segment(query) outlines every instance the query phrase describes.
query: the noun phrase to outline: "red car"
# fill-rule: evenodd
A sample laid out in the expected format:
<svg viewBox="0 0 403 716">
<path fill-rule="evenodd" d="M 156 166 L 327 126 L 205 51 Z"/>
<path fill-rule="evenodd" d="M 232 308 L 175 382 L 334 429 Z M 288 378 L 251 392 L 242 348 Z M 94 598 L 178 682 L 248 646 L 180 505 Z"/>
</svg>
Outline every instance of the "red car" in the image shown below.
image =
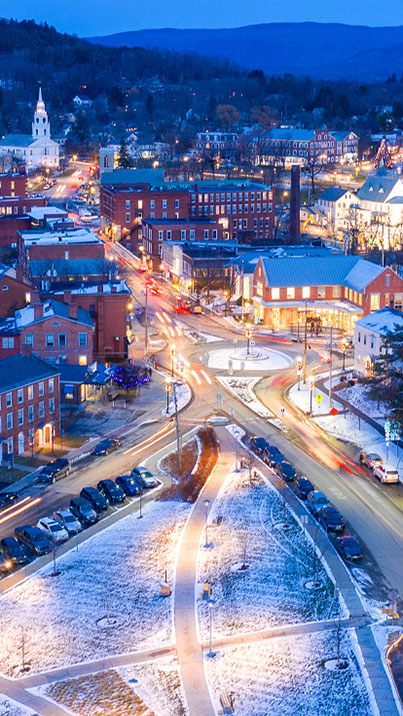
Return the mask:
<svg viewBox="0 0 403 716">
<path fill-rule="evenodd" d="M 77 186 L 77 183 L 73 183 L 69 186 L 71 186 L 71 188 L 77 188 L 78 184 Z"/>
</svg>

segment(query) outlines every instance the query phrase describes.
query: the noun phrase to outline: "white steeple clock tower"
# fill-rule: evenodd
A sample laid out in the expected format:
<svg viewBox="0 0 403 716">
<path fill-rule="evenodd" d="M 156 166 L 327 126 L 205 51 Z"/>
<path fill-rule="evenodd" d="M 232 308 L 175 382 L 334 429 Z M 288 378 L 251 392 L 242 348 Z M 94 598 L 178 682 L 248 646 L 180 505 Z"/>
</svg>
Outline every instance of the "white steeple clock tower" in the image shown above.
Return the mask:
<svg viewBox="0 0 403 716">
<path fill-rule="evenodd" d="M 50 124 L 48 116 L 42 96 L 42 91 L 40 86 L 39 89 L 39 94 L 34 115 L 34 119 L 32 125 L 32 134 L 33 140 L 37 140 L 39 138 L 50 138 Z"/>
</svg>

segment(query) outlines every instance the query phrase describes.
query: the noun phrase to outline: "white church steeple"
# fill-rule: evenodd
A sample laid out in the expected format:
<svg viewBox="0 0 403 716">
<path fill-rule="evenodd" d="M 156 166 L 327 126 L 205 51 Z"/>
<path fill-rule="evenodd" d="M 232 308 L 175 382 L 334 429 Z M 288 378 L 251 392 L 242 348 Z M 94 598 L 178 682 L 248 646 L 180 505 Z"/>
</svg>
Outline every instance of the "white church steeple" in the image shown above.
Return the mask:
<svg viewBox="0 0 403 716">
<path fill-rule="evenodd" d="M 34 115 L 34 119 L 32 125 L 32 136 L 34 140 L 45 137 L 50 139 L 50 125 L 49 120 L 44 101 L 43 102 L 42 94 L 41 85 L 39 88 L 39 94 Z"/>
</svg>

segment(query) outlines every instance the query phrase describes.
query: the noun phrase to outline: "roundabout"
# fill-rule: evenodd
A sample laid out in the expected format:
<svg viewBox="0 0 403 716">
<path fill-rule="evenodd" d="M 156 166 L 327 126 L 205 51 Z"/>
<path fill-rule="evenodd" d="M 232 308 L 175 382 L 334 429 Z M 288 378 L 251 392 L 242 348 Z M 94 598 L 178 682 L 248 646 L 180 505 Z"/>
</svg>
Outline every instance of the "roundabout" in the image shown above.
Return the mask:
<svg viewBox="0 0 403 716">
<path fill-rule="evenodd" d="M 249 354 L 246 348 L 238 349 L 234 347 L 230 349 L 221 348 L 216 350 L 210 351 L 208 355 L 208 367 L 217 370 L 230 370 L 231 368 L 236 371 L 240 370 L 244 371 L 274 371 L 288 369 L 294 362 L 291 356 L 285 353 L 258 346 L 250 349 Z"/>
</svg>

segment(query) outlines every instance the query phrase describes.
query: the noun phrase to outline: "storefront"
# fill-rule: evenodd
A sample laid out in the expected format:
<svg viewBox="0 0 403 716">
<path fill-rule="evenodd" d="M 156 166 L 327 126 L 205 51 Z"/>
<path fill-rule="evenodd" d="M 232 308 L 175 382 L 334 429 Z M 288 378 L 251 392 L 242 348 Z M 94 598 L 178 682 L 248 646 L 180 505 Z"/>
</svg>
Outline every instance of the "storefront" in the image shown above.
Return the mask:
<svg viewBox="0 0 403 716">
<path fill-rule="evenodd" d="M 254 296 L 253 301 L 253 311 L 255 323 L 263 324 L 273 330 L 286 331 L 295 329 L 305 331 L 305 322 L 311 334 L 332 327 L 349 334 L 353 332 L 355 321 L 363 315 L 363 309 L 343 300 L 339 300 L 333 303 L 325 301 L 310 301 L 266 302 L 260 297 Z"/>
</svg>

